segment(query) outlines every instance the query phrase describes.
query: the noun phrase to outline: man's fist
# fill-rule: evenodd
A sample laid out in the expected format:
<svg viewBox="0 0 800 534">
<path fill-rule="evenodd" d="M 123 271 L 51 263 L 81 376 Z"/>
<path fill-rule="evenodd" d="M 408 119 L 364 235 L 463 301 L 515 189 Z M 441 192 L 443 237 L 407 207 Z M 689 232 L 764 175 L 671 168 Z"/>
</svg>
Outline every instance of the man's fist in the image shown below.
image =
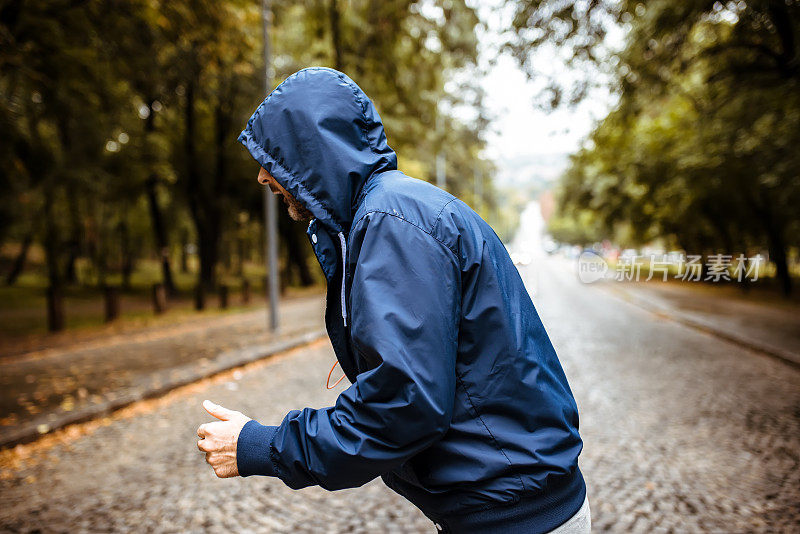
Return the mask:
<svg viewBox="0 0 800 534">
<path fill-rule="evenodd" d="M 197 443 L 198 449 L 205 453 L 207 463 L 212 467 L 216 475 L 220 478 L 226 478 L 238 476 L 237 457 L 237 441 L 242 428 L 251 419 L 237 411 L 230 410 L 206 400 L 202 404 L 208 413 L 221 421 L 202 424 L 198 427 L 197 434 L 201 439 Z"/>
</svg>

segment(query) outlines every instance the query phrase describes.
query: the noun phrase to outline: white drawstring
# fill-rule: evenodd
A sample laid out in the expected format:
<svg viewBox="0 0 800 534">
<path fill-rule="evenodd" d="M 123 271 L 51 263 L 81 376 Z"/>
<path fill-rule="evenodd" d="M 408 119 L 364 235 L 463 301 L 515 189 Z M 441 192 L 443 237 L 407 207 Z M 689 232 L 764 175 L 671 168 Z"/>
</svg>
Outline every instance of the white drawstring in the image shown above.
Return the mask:
<svg viewBox="0 0 800 534">
<path fill-rule="evenodd" d="M 340 241 L 342 252 L 342 269 L 341 292 L 341 310 L 344 326 L 347 327 L 347 318 L 346 303 L 345 290 L 346 268 L 347 249 L 346 240 L 343 233 L 339 231 L 338 236 Z"/>
</svg>

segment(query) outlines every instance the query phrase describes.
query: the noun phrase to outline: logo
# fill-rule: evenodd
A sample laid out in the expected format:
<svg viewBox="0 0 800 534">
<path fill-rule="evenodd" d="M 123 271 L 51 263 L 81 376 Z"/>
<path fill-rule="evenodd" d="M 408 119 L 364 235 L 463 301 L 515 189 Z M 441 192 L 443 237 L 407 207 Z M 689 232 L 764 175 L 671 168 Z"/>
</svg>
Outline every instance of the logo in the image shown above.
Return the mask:
<svg viewBox="0 0 800 534">
<path fill-rule="evenodd" d="M 591 251 L 585 251 L 578 257 L 578 276 L 581 282 L 587 284 L 603 279 L 608 271 L 609 267 L 606 261 L 596 253 Z"/>
</svg>

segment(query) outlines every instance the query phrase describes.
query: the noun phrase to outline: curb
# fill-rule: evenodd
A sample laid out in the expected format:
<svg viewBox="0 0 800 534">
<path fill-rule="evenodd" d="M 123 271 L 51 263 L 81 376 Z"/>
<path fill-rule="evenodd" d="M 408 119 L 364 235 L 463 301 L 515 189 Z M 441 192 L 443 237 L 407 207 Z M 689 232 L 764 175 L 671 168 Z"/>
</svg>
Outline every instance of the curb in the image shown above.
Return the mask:
<svg viewBox="0 0 800 534">
<path fill-rule="evenodd" d="M 43 415 L 11 431 L 0 437 L 0 449 L 6 449 L 19 444 L 31 442 L 53 431 L 72 424 L 81 423 L 107 415 L 140 401 L 159 397 L 175 389 L 238 367 L 307 345 L 327 335 L 326 330 L 316 330 L 300 335 L 296 335 L 282 341 L 223 352 L 206 366 L 198 371 L 196 362 L 160 371 L 150 377 L 155 376 L 157 385 L 152 385 L 133 392 L 126 392 L 115 398 L 74 411 L 61 414 L 54 420 L 49 419 L 49 414 Z"/>
<path fill-rule="evenodd" d="M 680 324 L 684 325 L 746 348 L 750 350 L 777 360 L 796 369 L 800 369 L 800 356 L 792 352 L 738 335 L 732 332 L 721 329 L 707 322 L 687 317 L 676 316 L 669 308 L 655 305 L 645 299 L 620 288 L 604 288 L 626 302 L 655 315 Z"/>
</svg>

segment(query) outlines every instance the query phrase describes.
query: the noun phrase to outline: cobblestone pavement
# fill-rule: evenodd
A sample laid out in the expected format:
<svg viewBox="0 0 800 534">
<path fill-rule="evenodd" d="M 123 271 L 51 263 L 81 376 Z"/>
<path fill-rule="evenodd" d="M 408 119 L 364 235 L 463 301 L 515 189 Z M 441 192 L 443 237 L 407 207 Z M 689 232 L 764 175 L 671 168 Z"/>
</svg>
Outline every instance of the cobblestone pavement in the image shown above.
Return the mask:
<svg viewBox="0 0 800 534">
<path fill-rule="evenodd" d="M 333 403 L 342 386 L 328 392 L 324 382 L 334 355 L 325 341 L 308 348 L 277 357 L 262 366 L 180 396 L 170 402 L 153 402 L 154 410 L 101 427 L 89 435 L 32 455 L 21 468 L 3 470 L 0 482 L 3 504 L 0 514 L 0 531 L 93 532 L 235 532 L 252 531 L 275 532 L 417 532 L 431 529 L 431 522 L 376 480 L 359 489 L 330 493 L 316 487 L 294 492 L 276 479 L 257 477 L 218 480 L 196 447 L 196 426 L 211 419 L 199 405 L 206 398 L 241 411 L 265 423 L 277 423 L 289 409 L 310 405 L 319 407 Z"/>
<path fill-rule="evenodd" d="M 140 392 L 159 386 L 182 366 L 196 366 L 199 370 L 211 365 L 214 358 L 225 351 L 265 343 L 276 338 L 265 333 L 265 312 L 263 308 L 257 310 L 214 317 L 137 333 L 20 355 L 0 361 L 0 438 L 19 426 L 32 421 L 44 425 L 70 412 L 78 411 L 87 406 L 103 403 L 127 394 Z M 310 330 L 323 328 L 323 297 L 312 296 L 286 300 L 281 307 L 282 330 L 277 340 Z"/>
<path fill-rule="evenodd" d="M 659 318 L 600 290 L 580 285 L 571 271 L 547 267 L 528 277 L 539 278 L 537 306 L 562 360 L 579 407 L 584 448 L 580 463 L 587 479 L 594 527 L 598 531 L 627 532 L 798 532 L 800 514 L 800 371 L 699 331 Z"/>
<path fill-rule="evenodd" d="M 677 323 L 665 321 L 604 291 L 578 284 L 574 275 L 551 261 L 538 261 L 521 270 L 566 370 L 581 413 L 581 431 L 586 445 L 580 461 L 588 484 L 595 532 L 796 532 L 800 523 L 800 371 Z M 327 392 L 323 385 L 334 356 L 326 343 L 320 342 L 220 379 L 196 384 L 128 417 L 118 417 L 87 434 L 46 447 L 36 445 L 0 455 L 0 531 L 117 531 L 188 532 L 252 531 L 275 532 L 433 532 L 432 523 L 377 480 L 357 489 L 330 493 L 315 487 L 293 492 L 275 478 L 216 479 L 195 446 L 195 427 L 208 419 L 199 404 L 205 397 L 273 425 L 290 409 L 331 404 L 344 385 Z"/>
</svg>

